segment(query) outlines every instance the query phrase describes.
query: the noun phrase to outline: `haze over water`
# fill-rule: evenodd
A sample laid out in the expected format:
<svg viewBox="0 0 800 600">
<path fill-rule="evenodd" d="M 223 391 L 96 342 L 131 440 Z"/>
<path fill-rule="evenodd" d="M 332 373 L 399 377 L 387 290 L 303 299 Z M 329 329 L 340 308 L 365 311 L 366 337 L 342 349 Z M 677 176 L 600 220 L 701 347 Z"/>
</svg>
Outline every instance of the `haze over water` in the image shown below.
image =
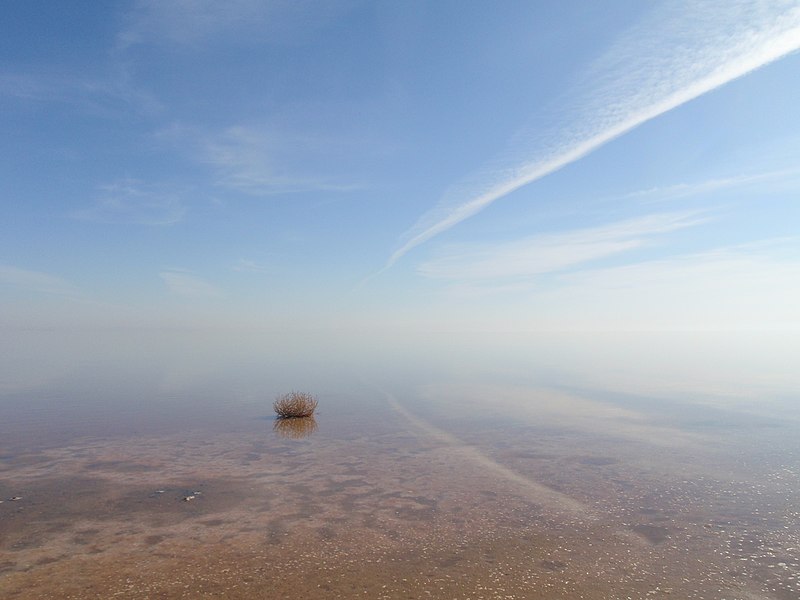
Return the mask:
<svg viewBox="0 0 800 600">
<path fill-rule="evenodd" d="M 3 342 L 5 372 L 0 407 L 0 589 L 4 598 L 179 597 L 281 598 L 381 597 L 560 598 L 643 598 L 668 594 L 683 598 L 795 598 L 800 588 L 800 411 L 796 337 L 774 334 L 501 335 L 497 334 L 361 337 L 241 333 L 237 336 L 193 332 L 79 333 L 20 332 Z M 285 426 L 272 418 L 271 399 L 291 389 L 311 390 L 321 401 L 313 423 Z"/>
</svg>

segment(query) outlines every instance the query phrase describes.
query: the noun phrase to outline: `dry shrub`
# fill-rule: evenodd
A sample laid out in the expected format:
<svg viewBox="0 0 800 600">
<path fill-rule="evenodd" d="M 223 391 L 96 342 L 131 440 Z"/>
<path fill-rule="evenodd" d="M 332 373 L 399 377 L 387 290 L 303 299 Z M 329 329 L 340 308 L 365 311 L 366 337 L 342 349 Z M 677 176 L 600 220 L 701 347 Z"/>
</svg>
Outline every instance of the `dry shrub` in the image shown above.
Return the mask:
<svg viewBox="0 0 800 600">
<path fill-rule="evenodd" d="M 308 417 L 312 415 L 318 404 L 318 400 L 308 393 L 298 392 L 293 392 L 278 397 L 273 404 L 274 409 L 280 419 L 291 418 Z"/>
<path fill-rule="evenodd" d="M 314 433 L 318 427 L 316 422 L 313 416 L 309 417 L 291 418 L 280 418 L 276 419 L 273 425 L 274 431 L 282 437 L 289 439 L 302 439 L 307 437 Z"/>
</svg>

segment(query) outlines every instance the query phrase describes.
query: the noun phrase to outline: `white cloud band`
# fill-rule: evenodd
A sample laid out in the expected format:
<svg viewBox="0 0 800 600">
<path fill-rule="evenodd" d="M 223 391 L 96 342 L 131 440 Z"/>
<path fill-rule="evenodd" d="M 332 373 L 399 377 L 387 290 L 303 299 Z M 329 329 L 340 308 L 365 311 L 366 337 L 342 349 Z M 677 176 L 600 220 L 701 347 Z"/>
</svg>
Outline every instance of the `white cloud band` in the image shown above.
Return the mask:
<svg viewBox="0 0 800 600">
<path fill-rule="evenodd" d="M 483 171 L 448 192 L 438 206 L 424 215 L 405 236 L 406 240 L 388 259 L 386 269 L 412 249 L 479 212 L 499 199 L 578 160 L 616 138 L 650 120 L 791 53 L 800 48 L 800 6 L 796 2 L 740 1 L 727 0 L 710 2 L 669 2 L 632 30 L 596 64 L 588 88 L 579 93 L 577 107 L 568 116 L 570 120 L 547 136 L 538 136 L 515 156 L 503 159 L 497 167 Z"/>
</svg>

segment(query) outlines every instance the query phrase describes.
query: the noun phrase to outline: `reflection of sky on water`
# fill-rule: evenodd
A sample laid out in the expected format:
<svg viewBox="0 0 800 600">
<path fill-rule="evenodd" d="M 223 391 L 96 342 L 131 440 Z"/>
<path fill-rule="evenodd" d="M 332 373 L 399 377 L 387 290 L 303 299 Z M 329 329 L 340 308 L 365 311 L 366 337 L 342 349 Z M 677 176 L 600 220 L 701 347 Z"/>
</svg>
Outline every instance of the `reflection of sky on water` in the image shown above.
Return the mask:
<svg viewBox="0 0 800 600">
<path fill-rule="evenodd" d="M 7 429 L 5 438 L 27 429 L 54 437 L 72 427 L 76 435 L 113 435 L 117 433 L 194 427 L 223 428 L 270 413 L 271 399 L 289 389 L 304 389 L 319 396 L 327 412 L 359 414 L 363 422 L 386 402 L 380 390 L 390 390 L 407 409 L 452 428 L 474 421 L 490 426 L 525 423 L 606 434 L 619 439 L 668 446 L 690 445 L 778 420 L 780 425 L 800 423 L 800 373 L 793 358 L 800 355 L 800 340 L 781 334 L 537 335 L 470 334 L 390 337 L 379 339 L 326 335 L 230 335 L 183 332 L 144 334 L 17 332 L 0 342 L 0 429 Z"/>
<path fill-rule="evenodd" d="M 249 550 L 265 536 L 288 543 L 307 533 L 313 548 L 322 540 L 350 555 L 368 548 L 362 540 L 373 539 L 405 556 L 418 556 L 420 549 L 439 542 L 445 568 L 467 533 L 476 552 L 498 552 L 491 563 L 477 557 L 468 572 L 484 585 L 482 575 L 523 563 L 558 587 L 576 574 L 592 574 L 583 591 L 607 584 L 627 590 L 638 580 L 681 587 L 680 597 L 710 573 L 722 574 L 714 589 L 757 581 L 795 593 L 797 529 L 799 442 L 797 342 L 784 338 L 547 336 L 437 336 L 388 340 L 334 340 L 318 337 L 228 338 L 195 334 L 67 337 L 35 333 L 5 343 L 0 406 L 0 473 L 16 487 L 0 484 L 0 495 L 39 498 L 36 512 L 21 513 L 26 520 L 0 522 L 8 540 L 27 539 L 40 521 L 61 522 L 66 505 L 118 548 L 141 548 L 151 538 L 183 540 L 183 518 L 200 518 L 210 537 Z M 97 520 L 93 502 L 125 511 L 170 511 L 176 520 L 138 533 L 119 532 L 116 522 Z M 292 389 L 308 390 L 321 400 L 315 418 L 274 419 L 272 399 Z M 596 568 L 598 559 L 629 570 L 631 580 L 607 582 Z M 44 558 L 54 540 L 43 538 L 19 563 L 28 565 Z M 67 535 L 59 557 L 79 554 Z M 195 502 L 179 502 L 186 490 L 203 490 Z M 167 490 L 159 505 L 148 505 L 157 489 Z M 553 560 L 568 545 L 577 552 Z M 509 545 L 496 547 L 498 530 Z M 772 569 L 782 561 L 792 573 Z M 39 578 L 39 570 L 19 576 Z M 75 571 L 67 559 L 63 571 Z"/>
</svg>

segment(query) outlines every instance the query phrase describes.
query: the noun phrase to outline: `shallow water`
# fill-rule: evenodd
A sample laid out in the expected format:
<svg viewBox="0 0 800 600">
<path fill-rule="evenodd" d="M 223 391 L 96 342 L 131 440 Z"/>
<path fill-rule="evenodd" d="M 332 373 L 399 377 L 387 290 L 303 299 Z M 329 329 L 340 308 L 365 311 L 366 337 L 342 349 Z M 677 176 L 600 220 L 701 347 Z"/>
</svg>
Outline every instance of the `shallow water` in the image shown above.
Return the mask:
<svg viewBox="0 0 800 600">
<path fill-rule="evenodd" d="M 800 594 L 800 408 L 799 340 L 781 335 L 537 336 L 463 335 L 361 337 L 338 335 L 257 334 L 16 332 L 2 341 L 0 404 L 0 598 L 586 598 L 797 598 Z M 272 398 L 293 388 L 315 393 L 321 404 L 312 422 L 276 423 L 271 413 Z"/>
</svg>

